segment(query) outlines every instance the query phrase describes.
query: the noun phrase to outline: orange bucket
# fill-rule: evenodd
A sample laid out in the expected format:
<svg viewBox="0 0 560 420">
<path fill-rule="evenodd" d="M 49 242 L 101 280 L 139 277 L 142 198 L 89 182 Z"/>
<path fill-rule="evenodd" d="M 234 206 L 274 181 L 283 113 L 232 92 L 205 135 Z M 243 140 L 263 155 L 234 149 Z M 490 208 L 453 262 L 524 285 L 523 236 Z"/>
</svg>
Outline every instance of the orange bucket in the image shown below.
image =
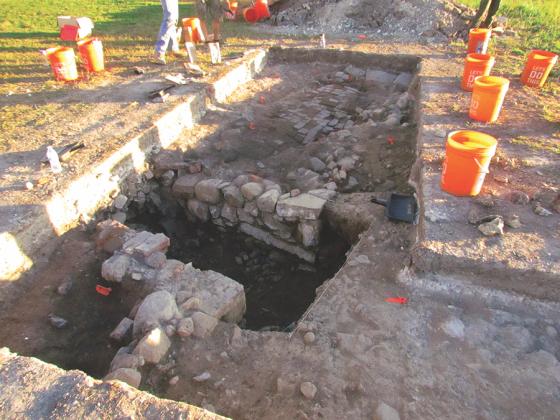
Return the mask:
<svg viewBox="0 0 560 420">
<path fill-rule="evenodd" d="M 271 17 L 270 13 L 267 0 L 257 0 L 254 7 L 256 11 L 257 15 L 257 20 L 265 19 Z"/>
<path fill-rule="evenodd" d="M 543 86 L 550 72 L 558 60 L 558 55 L 553 53 L 541 50 L 534 50 L 529 53 L 527 61 L 523 72 L 521 78 L 522 83 L 530 87 L 537 87 L 539 88 Z"/>
<path fill-rule="evenodd" d="M 205 40 L 204 32 L 203 32 L 201 24 L 200 19 L 195 17 L 186 18 L 182 19 L 183 30 L 189 35 L 190 41 L 197 43 L 198 42 L 204 42 Z"/>
<path fill-rule="evenodd" d="M 474 28 L 469 31 L 468 49 L 467 53 L 473 53 L 486 54 L 491 35 L 491 29 L 481 28 Z"/>
<path fill-rule="evenodd" d="M 497 145 L 497 140 L 493 137 L 484 133 L 466 130 L 462 130 L 449 133 L 446 144 L 446 156 L 443 165 L 441 184 L 441 188 L 448 193 L 458 196 L 474 196 L 480 193 L 491 159 L 495 153 Z"/>
<path fill-rule="evenodd" d="M 245 8 L 243 11 L 243 15 L 245 20 L 250 23 L 254 23 L 258 21 L 258 14 L 254 6 L 249 8 Z"/>
<path fill-rule="evenodd" d="M 488 76 L 495 62 L 495 58 L 488 54 L 482 54 L 472 53 L 467 55 L 461 84 L 461 88 L 466 91 L 472 91 L 475 78 L 479 76 Z"/>
<path fill-rule="evenodd" d="M 78 77 L 75 54 L 73 49 L 68 47 L 55 47 L 46 50 L 44 53 L 48 60 L 52 69 L 56 80 L 63 81 L 72 81 L 77 79 Z"/>
<path fill-rule="evenodd" d="M 473 89 L 469 113 L 469 117 L 475 120 L 486 122 L 492 122 L 496 121 L 500 113 L 504 99 L 509 87 L 509 80 L 501 77 L 493 76 L 478 76 L 474 82 Z"/>
<path fill-rule="evenodd" d="M 99 72 L 105 70 L 104 62 L 104 58 L 102 42 L 96 38 L 89 38 L 77 42 L 79 52 L 83 62 L 88 72 Z"/>
</svg>

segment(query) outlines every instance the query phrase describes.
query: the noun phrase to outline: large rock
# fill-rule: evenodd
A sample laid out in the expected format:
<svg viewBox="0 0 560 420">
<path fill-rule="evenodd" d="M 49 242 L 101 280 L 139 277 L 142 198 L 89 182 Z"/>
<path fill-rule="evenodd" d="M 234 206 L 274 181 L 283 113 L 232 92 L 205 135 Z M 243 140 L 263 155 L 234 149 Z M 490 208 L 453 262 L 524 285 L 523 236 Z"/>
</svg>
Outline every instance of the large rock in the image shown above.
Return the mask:
<svg viewBox="0 0 560 420">
<path fill-rule="evenodd" d="M 138 388 L 140 384 L 141 380 L 141 374 L 137 370 L 129 368 L 120 368 L 105 376 L 104 380 L 107 381 L 114 380 L 118 380 L 124 382 L 133 387 Z"/>
<path fill-rule="evenodd" d="M 301 241 L 302 244 L 306 247 L 316 247 L 319 243 L 320 234 L 321 228 L 321 223 L 320 219 L 315 221 L 305 221 L 301 222 L 298 226 L 298 237 Z"/>
<path fill-rule="evenodd" d="M 210 270 L 202 271 L 194 268 L 189 264 L 185 269 L 190 280 L 185 287 L 184 291 L 194 298 L 197 298 L 199 302 L 197 309 L 217 319 L 222 319 L 228 322 L 240 322 L 246 309 L 246 304 L 244 288 L 241 284 L 217 272 Z"/>
<path fill-rule="evenodd" d="M 111 332 L 110 337 L 115 340 L 120 341 L 126 336 L 131 329 L 134 323 L 132 319 L 125 317 L 120 322 L 115 329 Z"/>
<path fill-rule="evenodd" d="M 274 247 L 295 255 L 302 259 L 311 263 L 315 263 L 315 254 L 297 245 L 285 242 L 285 241 L 275 237 L 268 232 L 255 226 L 245 223 L 241 223 L 239 229 L 240 231 Z"/>
<path fill-rule="evenodd" d="M 142 338 L 135 348 L 133 354 L 140 356 L 148 363 L 156 364 L 160 362 L 169 349 L 171 343 L 165 332 L 159 327 L 152 330 Z"/>
<path fill-rule="evenodd" d="M 196 199 L 189 199 L 187 202 L 187 207 L 190 212 L 198 219 L 203 222 L 208 221 L 209 217 L 209 209 L 208 204 L 202 202 Z"/>
<path fill-rule="evenodd" d="M 144 231 L 139 233 L 123 244 L 123 251 L 128 254 L 145 258 L 156 252 L 161 252 L 165 253 L 170 244 L 170 241 L 168 237 L 162 233 L 154 234 L 150 232 Z"/>
<path fill-rule="evenodd" d="M 200 338 L 205 338 L 211 334 L 217 325 L 218 321 L 217 319 L 213 317 L 202 312 L 195 312 L 191 317 L 194 324 L 194 329 L 193 336 Z"/>
<path fill-rule="evenodd" d="M 145 298 L 139 307 L 134 320 L 133 331 L 134 335 L 142 334 L 147 328 L 151 328 L 159 324 L 170 320 L 179 313 L 174 297 L 169 292 L 162 290 L 149 294 L 146 298 Z"/>
<path fill-rule="evenodd" d="M 276 189 L 272 189 L 263 193 L 257 200 L 257 206 L 261 211 L 269 213 L 274 213 L 275 209 L 279 196 L 280 198 L 280 193 Z"/>
<path fill-rule="evenodd" d="M 195 194 L 197 199 L 205 203 L 213 204 L 217 204 L 221 201 L 222 197 L 221 189 L 224 185 L 224 181 L 217 179 L 207 179 L 203 180 L 196 184 L 195 189 Z"/>
<path fill-rule="evenodd" d="M 110 370 L 113 371 L 123 368 L 136 369 L 144 365 L 145 362 L 143 358 L 137 355 L 130 354 L 126 353 L 117 353 L 111 362 Z"/>
<path fill-rule="evenodd" d="M 286 197 L 279 200 L 276 207 L 276 214 L 289 220 L 318 220 L 326 201 L 327 200 L 306 193 L 293 197 Z"/>
<path fill-rule="evenodd" d="M 264 187 L 261 183 L 255 182 L 251 182 L 244 184 L 241 188 L 241 192 L 245 199 L 251 201 L 255 199 L 260 196 L 263 192 L 264 191 Z"/>
<path fill-rule="evenodd" d="M 367 70 L 366 75 L 366 84 L 372 85 L 377 84 L 386 85 L 388 86 L 392 84 L 396 77 L 394 74 L 379 70 Z"/>
<path fill-rule="evenodd" d="M 224 204 L 221 211 L 221 216 L 226 220 L 234 224 L 238 223 L 237 209 L 234 207 L 227 204 Z"/>
<path fill-rule="evenodd" d="M 172 188 L 172 192 L 176 195 L 180 197 L 192 198 L 195 193 L 195 186 L 203 179 L 203 175 L 199 174 L 190 174 L 179 177 L 174 183 Z"/>
<path fill-rule="evenodd" d="M 383 402 L 381 402 L 378 406 L 375 412 L 374 416 L 374 420 L 400 420 L 400 417 L 397 411 L 392 407 L 388 405 Z"/>
<path fill-rule="evenodd" d="M 231 184 L 222 189 L 222 190 L 226 203 L 231 206 L 238 208 L 242 208 L 244 204 L 244 198 L 239 188 L 235 184 Z"/>
<path fill-rule="evenodd" d="M 101 274 L 104 279 L 108 281 L 116 282 L 120 282 L 124 279 L 131 264 L 131 258 L 127 255 L 117 254 L 104 261 L 101 268 Z"/>
<path fill-rule="evenodd" d="M 95 241 L 96 243 L 97 249 L 101 249 L 106 252 L 111 253 L 121 248 L 125 242 L 136 234 L 136 232 L 124 225 L 114 220 L 106 220 L 97 224 L 96 229 L 98 233 Z"/>
<path fill-rule="evenodd" d="M 394 81 L 394 85 L 397 90 L 403 91 L 407 90 L 412 80 L 413 76 L 411 73 L 402 72 L 404 73 L 400 73 Z"/>
</svg>

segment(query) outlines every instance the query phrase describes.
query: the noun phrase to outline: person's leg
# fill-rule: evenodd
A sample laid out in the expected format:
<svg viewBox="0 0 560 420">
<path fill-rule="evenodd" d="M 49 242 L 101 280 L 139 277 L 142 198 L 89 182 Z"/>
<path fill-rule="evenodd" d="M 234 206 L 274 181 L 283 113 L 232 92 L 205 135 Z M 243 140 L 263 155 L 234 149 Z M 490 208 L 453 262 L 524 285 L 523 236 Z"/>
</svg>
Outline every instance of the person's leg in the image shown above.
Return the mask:
<svg viewBox="0 0 560 420">
<path fill-rule="evenodd" d="M 176 26 L 178 19 L 178 0 L 160 0 L 162 5 L 163 13 L 162 21 L 158 35 L 158 39 L 155 46 L 156 54 L 163 56 L 165 53 L 170 43 L 173 50 L 179 50 L 178 41 L 176 35 Z"/>
<path fill-rule="evenodd" d="M 487 28 L 491 26 L 493 19 L 498 10 L 500 6 L 500 0 L 492 0 L 485 20 L 482 24 L 481 26 Z"/>
<path fill-rule="evenodd" d="M 479 22 L 482 17 L 486 12 L 490 4 L 490 0 L 481 0 L 477 11 L 475 16 L 473 18 L 470 23 L 470 27 L 473 28 L 478 26 Z"/>
<path fill-rule="evenodd" d="M 220 35 L 221 24 L 220 20 L 213 20 L 212 22 L 212 26 L 214 38 L 213 41 L 216 42 L 217 42 L 221 40 Z"/>
</svg>

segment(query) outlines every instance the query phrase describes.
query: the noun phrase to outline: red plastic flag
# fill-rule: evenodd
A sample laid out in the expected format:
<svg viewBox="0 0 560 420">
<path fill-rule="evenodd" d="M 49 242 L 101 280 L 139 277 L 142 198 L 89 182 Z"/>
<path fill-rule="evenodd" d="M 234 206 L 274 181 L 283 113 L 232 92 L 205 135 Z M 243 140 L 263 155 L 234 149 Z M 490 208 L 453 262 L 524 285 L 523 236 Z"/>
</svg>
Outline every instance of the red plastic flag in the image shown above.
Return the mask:
<svg viewBox="0 0 560 420">
<path fill-rule="evenodd" d="M 265 102 L 265 97 L 261 95 L 259 98 L 259 102 L 260 104 L 264 104 Z"/>
<path fill-rule="evenodd" d="M 357 38 L 363 40 L 367 38 L 368 37 L 364 34 L 359 34 L 361 35 L 357 35 Z"/>
<path fill-rule="evenodd" d="M 107 287 L 105 287 L 100 285 L 96 285 L 96 292 L 104 296 L 108 296 L 111 293 L 112 289 L 113 288 Z"/>
<path fill-rule="evenodd" d="M 392 136 L 388 136 L 387 138 L 387 142 L 389 145 L 393 145 L 395 142 L 395 138 Z"/>
<path fill-rule="evenodd" d="M 384 300 L 388 303 L 405 304 L 409 303 L 408 302 L 408 299 L 404 297 L 389 297 L 391 298 L 387 298 Z"/>
<path fill-rule="evenodd" d="M 252 130 L 255 130 L 256 128 L 256 126 L 254 122 L 249 122 L 248 128 Z"/>
</svg>

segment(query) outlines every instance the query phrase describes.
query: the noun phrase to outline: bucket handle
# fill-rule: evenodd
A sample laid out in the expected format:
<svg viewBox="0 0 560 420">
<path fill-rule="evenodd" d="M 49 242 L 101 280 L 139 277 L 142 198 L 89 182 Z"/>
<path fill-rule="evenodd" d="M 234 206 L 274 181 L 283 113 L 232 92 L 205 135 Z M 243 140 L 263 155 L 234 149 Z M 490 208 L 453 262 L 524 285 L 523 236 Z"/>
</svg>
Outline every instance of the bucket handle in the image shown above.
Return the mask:
<svg viewBox="0 0 560 420">
<path fill-rule="evenodd" d="M 480 163 L 476 157 L 473 157 L 474 160 L 478 167 L 479 167 L 480 173 L 488 174 L 489 172 L 489 170 L 485 169 L 484 168 Z"/>
</svg>

